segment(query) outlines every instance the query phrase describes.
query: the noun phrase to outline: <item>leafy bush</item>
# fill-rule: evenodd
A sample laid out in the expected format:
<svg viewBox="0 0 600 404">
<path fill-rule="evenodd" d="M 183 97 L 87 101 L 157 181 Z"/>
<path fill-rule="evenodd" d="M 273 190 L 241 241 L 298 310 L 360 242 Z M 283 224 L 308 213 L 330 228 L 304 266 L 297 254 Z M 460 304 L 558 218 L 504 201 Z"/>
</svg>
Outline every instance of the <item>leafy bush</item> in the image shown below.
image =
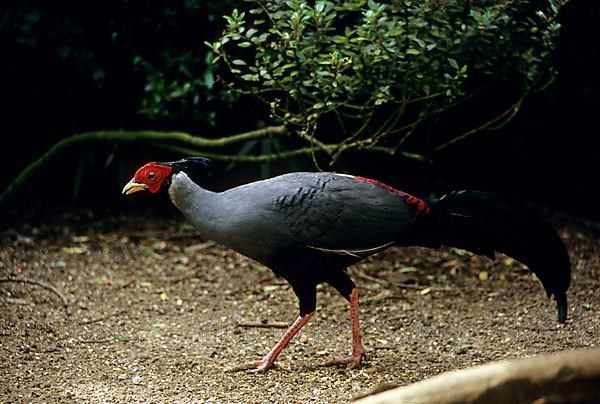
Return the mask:
<svg viewBox="0 0 600 404">
<path fill-rule="evenodd" d="M 226 27 L 219 40 L 207 44 L 215 55 L 214 61 L 224 61 L 232 75 L 228 79 L 230 87 L 238 91 L 254 94 L 268 104 L 273 118 L 295 129 L 298 135 L 328 153 L 334 161 L 345 150 L 385 146 L 388 153 L 396 153 L 425 122 L 429 122 L 495 83 L 510 82 L 518 89 L 515 100 L 496 112 L 495 118 L 482 126 L 475 118 L 471 124 L 475 128 L 449 142 L 514 116 L 524 96 L 546 84 L 555 74 L 549 61 L 560 27 L 557 17 L 560 9 L 568 0 L 546 0 L 542 1 L 508 0 L 409 0 L 386 2 L 371 0 L 320 1 L 288 0 L 250 0 L 254 7 L 243 11 L 235 10 L 225 17 Z M 335 148 L 327 148 L 325 142 L 335 142 Z M 322 122 L 327 122 L 327 131 L 321 130 Z M 332 132 L 330 122 L 336 122 L 337 127 Z M 442 148 L 445 144 L 434 145 L 431 149 Z"/>
<path fill-rule="evenodd" d="M 222 28 L 221 16 L 241 2 L 237 0 L 210 2 L 202 0 L 178 0 L 165 3 L 150 1 L 126 2 L 122 1 L 62 2 L 9 2 L 0 19 L 0 30 L 6 62 L 1 68 L 8 85 L 14 85 L 14 94 L 24 91 L 15 82 L 22 82 L 21 87 L 31 86 L 37 79 L 45 85 L 34 90 L 65 110 L 82 104 L 79 99 L 92 100 L 109 99 L 106 106 L 87 108 L 93 111 L 102 109 L 97 125 L 115 126 L 148 121 L 155 125 L 190 127 L 197 130 L 215 126 L 218 120 L 223 121 L 234 100 L 230 91 L 214 87 L 216 66 L 207 61 L 209 50 L 202 45 L 203 39 L 215 37 Z M 89 126 L 90 116 L 77 122 L 78 111 L 73 111 L 72 121 L 64 125 L 71 129 Z M 61 82 L 59 95 L 51 84 Z M 44 66 L 38 73 L 35 66 Z M 39 113 L 30 106 L 32 114 Z"/>
</svg>

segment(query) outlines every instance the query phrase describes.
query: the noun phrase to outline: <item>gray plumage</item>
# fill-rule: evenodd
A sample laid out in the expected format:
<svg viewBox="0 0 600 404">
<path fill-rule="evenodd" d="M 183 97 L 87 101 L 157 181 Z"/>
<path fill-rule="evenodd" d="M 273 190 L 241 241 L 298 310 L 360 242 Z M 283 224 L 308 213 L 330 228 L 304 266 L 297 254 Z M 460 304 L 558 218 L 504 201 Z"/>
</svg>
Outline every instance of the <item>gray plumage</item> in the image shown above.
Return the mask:
<svg viewBox="0 0 600 404">
<path fill-rule="evenodd" d="M 356 180 L 351 177 L 330 173 L 313 173 L 303 172 L 287 174 L 237 187 L 221 192 L 211 192 L 197 185 L 182 171 L 173 176 L 169 192 L 171 200 L 204 237 L 215 241 L 268 265 L 272 251 L 293 247 L 312 248 L 331 253 L 359 250 L 370 250 L 399 241 L 408 236 L 415 222 L 415 212 L 400 195 L 392 193 L 378 185 Z"/>
</svg>

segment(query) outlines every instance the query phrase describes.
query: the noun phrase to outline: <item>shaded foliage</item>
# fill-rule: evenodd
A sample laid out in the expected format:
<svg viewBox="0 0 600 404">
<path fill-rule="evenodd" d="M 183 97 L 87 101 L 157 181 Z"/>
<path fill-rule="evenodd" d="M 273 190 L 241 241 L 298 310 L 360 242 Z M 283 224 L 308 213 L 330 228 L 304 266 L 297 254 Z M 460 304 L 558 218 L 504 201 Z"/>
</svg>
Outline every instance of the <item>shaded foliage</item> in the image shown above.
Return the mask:
<svg viewBox="0 0 600 404">
<path fill-rule="evenodd" d="M 230 94 L 214 87 L 215 67 L 206 61 L 206 50 L 201 46 L 203 38 L 214 36 L 221 29 L 220 15 L 238 1 L 209 2 L 198 0 L 181 0 L 167 3 L 147 1 L 132 2 L 124 1 L 91 2 L 54 2 L 18 1 L 6 7 L 0 20 L 0 31 L 5 39 L 7 47 L 19 59 L 9 61 L 13 74 L 23 67 L 31 69 L 31 76 L 41 73 L 41 79 L 48 79 L 47 72 L 39 72 L 44 68 L 52 72 L 63 69 L 66 77 L 59 83 L 66 86 L 65 90 L 78 94 L 77 84 L 88 91 L 95 88 L 97 94 L 122 91 L 130 103 L 120 100 L 120 106 L 125 107 L 128 114 L 138 114 L 138 122 L 170 123 L 195 121 L 196 128 L 215 126 L 217 112 L 226 111 L 234 99 Z"/>
<path fill-rule="evenodd" d="M 510 83 L 514 90 L 512 101 L 494 111 L 499 121 L 513 117 L 525 96 L 548 83 L 555 75 L 549 59 L 561 26 L 557 19 L 565 0 L 531 1 L 420 1 L 378 2 L 374 0 L 320 1 L 287 0 L 283 1 L 252 1 L 253 8 L 226 15 L 227 26 L 220 39 L 208 44 L 216 56 L 215 61 L 224 60 L 231 73 L 231 88 L 257 95 L 270 106 L 272 117 L 297 129 L 300 135 L 319 146 L 321 141 L 339 142 L 339 149 L 330 155 L 332 159 L 347 149 L 371 147 L 385 140 L 393 154 L 424 124 L 497 83 Z M 334 128 L 328 126 L 326 132 L 336 136 L 327 138 L 317 127 L 327 118 L 338 123 Z M 476 128 L 481 122 L 474 118 L 469 125 Z"/>
</svg>

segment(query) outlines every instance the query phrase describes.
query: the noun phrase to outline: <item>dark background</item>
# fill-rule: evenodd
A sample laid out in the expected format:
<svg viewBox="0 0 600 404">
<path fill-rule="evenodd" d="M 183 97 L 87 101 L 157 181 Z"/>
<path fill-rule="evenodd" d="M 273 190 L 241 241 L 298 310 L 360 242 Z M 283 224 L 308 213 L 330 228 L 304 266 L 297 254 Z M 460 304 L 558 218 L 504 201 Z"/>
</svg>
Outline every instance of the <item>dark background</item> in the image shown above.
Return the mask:
<svg viewBox="0 0 600 404">
<path fill-rule="evenodd" d="M 0 96 L 2 100 L 2 170 L 0 189 L 4 188 L 23 168 L 57 141 L 72 134 L 95 129 L 146 129 L 186 131 L 204 136 L 217 136 L 255 129 L 265 112 L 258 102 L 244 99 L 233 105 L 210 105 L 218 111 L 213 125 L 202 119 L 192 119 L 184 113 L 152 119 L 139 113 L 145 82 L 143 74 L 131 62 L 136 53 L 151 60 L 153 53 L 170 47 L 200 49 L 204 40 L 210 40 L 218 34 L 220 13 L 236 2 L 225 2 L 217 6 L 201 2 L 175 26 L 160 26 L 168 6 L 146 2 L 109 1 L 104 3 L 90 2 L 55 2 L 51 7 L 37 2 L 15 2 L 7 7 L 0 30 L 3 60 L 0 64 Z M 573 0 L 563 9 L 561 36 L 553 59 L 559 73 L 557 80 L 544 91 L 528 98 L 516 118 L 501 130 L 479 134 L 436 155 L 430 165 L 398 159 L 358 155 L 346 157 L 337 169 L 375 177 L 420 195 L 459 187 L 485 189 L 513 196 L 554 211 L 591 219 L 600 219 L 598 190 L 600 118 L 599 48 L 600 38 L 598 1 Z M 140 164 L 150 160 L 168 160 L 170 154 L 138 144 L 124 145 L 96 144 L 88 147 L 75 149 L 55 160 L 29 183 L 4 209 L 4 216 L 18 220 L 62 209 L 91 208 L 99 212 L 118 213 L 139 209 L 147 204 L 138 200 L 126 201 L 120 195 L 121 188 Z M 226 164 L 216 164 L 214 188 L 221 188 L 258 178 L 261 170 L 257 165 L 242 164 L 225 173 Z M 18 21 L 11 25 L 8 21 L 28 7 L 44 9 L 44 18 L 30 26 Z M 490 105 L 468 105 L 448 119 L 448 127 L 465 116 L 485 115 Z M 66 56 L 59 46 L 65 41 L 51 23 L 63 19 L 65 27 L 78 27 L 79 31 L 64 34 L 75 51 Z M 285 162 L 271 165 L 271 174 L 290 170 L 290 165 Z M 310 160 L 300 158 L 295 167 L 311 169 Z M 119 27 L 119 37 L 107 35 L 113 25 Z M 502 101 L 502 91 L 499 87 L 497 98 Z M 24 32 L 14 29 L 25 24 Z M 80 188 L 74 194 L 74 183 Z"/>
</svg>

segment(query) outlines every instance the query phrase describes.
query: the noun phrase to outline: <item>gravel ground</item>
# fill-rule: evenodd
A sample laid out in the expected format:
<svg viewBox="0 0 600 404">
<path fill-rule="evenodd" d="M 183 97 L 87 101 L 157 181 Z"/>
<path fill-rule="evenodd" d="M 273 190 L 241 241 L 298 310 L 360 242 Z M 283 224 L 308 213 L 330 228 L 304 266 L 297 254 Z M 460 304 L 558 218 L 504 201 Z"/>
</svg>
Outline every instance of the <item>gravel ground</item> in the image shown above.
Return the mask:
<svg viewBox="0 0 600 404">
<path fill-rule="evenodd" d="M 347 304 L 327 285 L 318 290 L 318 313 L 281 355 L 275 368 L 262 375 L 224 372 L 231 366 L 259 358 L 269 350 L 297 314 L 296 299 L 289 287 L 264 267 L 219 245 L 199 239 L 191 228 L 180 219 L 102 218 L 85 215 L 64 215 L 46 223 L 4 231 L 0 240 L 0 402 L 282 402 L 344 402 L 371 390 L 418 381 L 444 371 L 463 368 L 495 360 L 526 357 L 542 353 L 596 346 L 600 344 L 600 241 L 574 225 L 559 229 L 570 251 L 574 270 L 570 299 L 569 321 L 563 326 L 556 322 L 555 304 L 546 298 L 540 284 L 522 265 L 503 255 L 493 261 L 453 249 L 392 248 L 351 268 L 350 272 L 361 290 L 361 318 L 368 361 L 358 369 L 319 366 L 334 356 L 350 351 L 350 334 Z M 65 310 L 59 294 L 69 301 Z"/>
</svg>

